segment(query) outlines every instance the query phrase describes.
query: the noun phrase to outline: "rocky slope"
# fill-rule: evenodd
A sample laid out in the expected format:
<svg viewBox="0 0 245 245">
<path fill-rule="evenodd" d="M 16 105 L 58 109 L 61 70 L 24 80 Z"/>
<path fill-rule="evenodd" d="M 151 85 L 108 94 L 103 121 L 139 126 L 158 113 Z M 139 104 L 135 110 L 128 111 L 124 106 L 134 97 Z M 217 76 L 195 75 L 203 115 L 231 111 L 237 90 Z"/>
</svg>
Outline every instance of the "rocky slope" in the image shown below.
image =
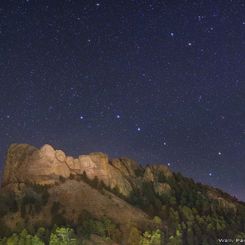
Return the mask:
<svg viewBox="0 0 245 245">
<path fill-rule="evenodd" d="M 166 165 L 150 165 L 144 167 L 132 160 L 127 158 L 110 159 L 105 153 L 93 153 L 86 155 L 81 155 L 77 158 L 66 155 L 62 150 L 55 150 L 51 145 L 45 145 L 39 149 L 28 144 L 12 144 L 8 150 L 4 167 L 0 192 L 0 244 L 6 244 L 7 240 L 18 239 L 10 237 L 1 241 L 1 237 L 10 235 L 14 232 L 20 232 L 27 229 L 30 234 L 39 234 L 39 227 L 46 229 L 46 235 L 38 237 L 47 244 L 53 230 L 56 225 L 60 226 L 73 227 L 78 244 L 108 244 L 137 245 L 144 244 L 157 245 L 166 244 L 174 245 L 181 244 L 185 245 L 198 244 L 216 244 L 218 238 L 245 238 L 245 204 L 218 189 L 197 183 L 192 180 L 172 171 Z"/>
<path fill-rule="evenodd" d="M 114 159 L 110 160 L 106 154 L 98 152 L 87 155 L 81 155 L 77 158 L 73 158 L 72 156 L 68 156 L 61 150 L 55 150 L 51 145 L 45 145 L 39 149 L 27 144 L 12 144 L 8 151 L 4 168 L 2 185 L 4 186 L 15 183 L 25 183 L 29 182 L 39 184 L 54 184 L 59 181 L 59 177 L 67 178 L 71 175 L 83 174 L 85 172 L 89 179 L 94 179 L 95 177 L 104 182 L 104 184 L 112 189 L 114 188 L 118 188 L 120 193 L 127 197 L 137 183 L 135 178 L 138 173 L 143 173 L 143 178 L 152 182 L 155 180 L 154 173 L 161 172 L 167 176 L 171 176 L 172 174 L 169 168 L 163 165 L 159 165 L 147 167 L 145 170 L 134 161 L 126 158 Z M 168 189 L 168 186 L 156 184 L 156 191 L 161 192 Z"/>
</svg>

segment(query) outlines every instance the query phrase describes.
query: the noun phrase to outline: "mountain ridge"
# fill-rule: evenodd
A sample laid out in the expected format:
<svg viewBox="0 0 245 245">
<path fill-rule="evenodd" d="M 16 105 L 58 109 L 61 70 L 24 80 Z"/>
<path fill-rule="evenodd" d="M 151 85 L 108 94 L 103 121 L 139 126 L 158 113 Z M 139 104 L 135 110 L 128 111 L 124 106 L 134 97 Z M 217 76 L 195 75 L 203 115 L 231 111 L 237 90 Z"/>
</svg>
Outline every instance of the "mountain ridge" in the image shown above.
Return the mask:
<svg viewBox="0 0 245 245">
<path fill-rule="evenodd" d="M 6 158 L 0 192 L 0 208 L 2 215 L 0 219 L 0 236 L 8 236 L 14 232 L 20 232 L 26 228 L 31 234 L 35 234 L 41 226 L 45 228 L 50 239 L 54 226 L 73 227 L 78 244 L 86 244 L 86 238 L 89 244 L 99 244 L 98 242 L 90 243 L 94 239 L 102 239 L 105 244 L 139 245 L 144 244 L 168 244 L 172 245 L 183 244 L 200 244 L 198 239 L 202 239 L 204 244 L 215 244 L 218 238 L 227 237 L 245 237 L 245 204 L 221 190 L 194 181 L 170 170 L 169 166 L 161 165 L 154 165 L 142 166 L 135 161 L 127 158 L 121 158 L 109 159 L 108 155 L 100 152 L 91 153 L 87 155 L 80 155 L 77 159 L 66 155 L 62 150 L 55 150 L 51 145 L 44 145 L 40 149 L 27 144 L 12 144 L 9 148 Z M 113 225 L 113 232 L 106 232 L 108 223 Z M 43 241 L 48 244 L 47 237 Z"/>
<path fill-rule="evenodd" d="M 3 186 L 10 183 L 15 183 L 28 181 L 38 184 L 53 184 L 61 177 L 67 178 L 72 174 L 83 174 L 85 171 L 88 178 L 92 179 L 96 176 L 108 186 L 113 189 L 117 186 L 123 195 L 128 196 L 133 187 L 129 182 L 129 177 L 135 177 L 137 172 L 143 171 L 142 166 L 138 164 L 133 160 L 126 158 L 121 158 L 109 159 L 108 155 L 100 152 L 96 152 L 85 155 L 79 155 L 78 159 L 71 156 L 67 156 L 62 150 L 56 150 L 50 145 L 46 144 L 39 149 L 30 145 L 24 144 L 13 144 L 9 147 L 4 168 L 2 184 Z M 150 167 L 146 167 L 145 170 L 144 178 L 153 181 L 154 179 L 153 171 L 160 171 L 167 176 L 171 176 L 172 173 L 168 167 L 164 165 L 151 165 Z"/>
</svg>

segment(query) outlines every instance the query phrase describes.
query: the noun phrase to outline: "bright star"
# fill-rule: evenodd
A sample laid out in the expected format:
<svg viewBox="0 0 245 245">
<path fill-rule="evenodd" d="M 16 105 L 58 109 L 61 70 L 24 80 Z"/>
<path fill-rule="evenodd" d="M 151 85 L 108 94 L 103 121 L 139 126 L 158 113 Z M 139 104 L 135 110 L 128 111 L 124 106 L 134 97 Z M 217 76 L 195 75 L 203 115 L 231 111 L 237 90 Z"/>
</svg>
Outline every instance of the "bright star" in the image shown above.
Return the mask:
<svg viewBox="0 0 245 245">
<path fill-rule="evenodd" d="M 83 120 L 85 118 L 82 116 L 80 116 L 80 119 Z"/>
<path fill-rule="evenodd" d="M 212 176 L 212 173 L 210 171 L 209 176 Z"/>
<path fill-rule="evenodd" d="M 174 34 L 172 31 L 170 34 L 173 38 Z"/>
<path fill-rule="evenodd" d="M 222 153 L 220 152 L 218 152 L 218 155 L 222 155 Z"/>
<path fill-rule="evenodd" d="M 169 163 L 166 164 L 169 166 L 171 166 L 171 164 Z"/>
<path fill-rule="evenodd" d="M 192 46 L 192 43 L 190 42 L 188 42 L 188 46 Z"/>
<path fill-rule="evenodd" d="M 141 131 L 141 128 L 139 127 L 138 126 L 137 131 Z"/>
<path fill-rule="evenodd" d="M 115 118 L 120 119 L 120 115 L 119 114 L 115 116 L 117 117 Z"/>
</svg>

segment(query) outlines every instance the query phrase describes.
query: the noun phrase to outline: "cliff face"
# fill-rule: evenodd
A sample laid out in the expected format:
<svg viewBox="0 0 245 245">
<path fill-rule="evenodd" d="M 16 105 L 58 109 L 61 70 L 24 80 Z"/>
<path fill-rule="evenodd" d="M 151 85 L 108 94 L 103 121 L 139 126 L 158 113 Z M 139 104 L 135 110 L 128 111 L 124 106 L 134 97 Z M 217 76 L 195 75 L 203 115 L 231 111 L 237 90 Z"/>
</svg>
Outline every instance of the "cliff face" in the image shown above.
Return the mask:
<svg viewBox="0 0 245 245">
<path fill-rule="evenodd" d="M 54 184 L 59 180 L 60 176 L 67 178 L 71 175 L 82 174 L 86 172 L 87 178 L 92 179 L 97 178 L 105 183 L 109 188 L 117 188 L 123 195 L 128 196 L 132 190 L 137 179 L 136 176 L 140 172 L 142 176 L 139 178 L 143 178 L 148 181 L 156 181 L 156 172 L 161 172 L 167 176 L 171 176 L 172 173 L 166 166 L 160 165 L 153 166 L 143 169 L 134 161 L 126 158 L 109 160 L 108 156 L 103 153 L 92 153 L 88 155 L 81 155 L 77 158 L 73 158 L 72 156 L 67 156 L 62 150 L 55 150 L 51 145 L 45 145 L 39 149 L 27 144 L 12 144 L 9 148 L 5 164 L 2 185 L 4 186 L 13 183 L 28 183 L 28 182 L 40 184 Z M 157 188 L 159 192 L 168 187 L 161 188 L 159 185 Z"/>
<path fill-rule="evenodd" d="M 170 171 L 166 165 L 153 165 L 142 167 L 134 161 L 126 158 L 109 159 L 107 155 L 102 153 L 93 153 L 75 158 L 68 156 L 61 150 L 55 150 L 51 145 L 45 145 L 39 149 L 26 144 L 12 144 L 8 150 L 3 175 L 2 189 L 0 187 L 0 237 L 9 236 L 9 232 L 19 232 L 23 229 L 28 229 L 32 234 L 35 227 L 47 227 L 51 230 L 54 225 L 75 227 L 77 237 L 81 231 L 87 231 L 91 236 L 95 229 L 101 230 L 102 225 L 94 225 L 91 231 L 90 223 L 95 224 L 107 216 L 117 230 L 117 240 L 122 244 L 130 245 L 139 243 L 132 243 L 131 237 L 134 241 L 135 235 L 135 228 L 139 237 L 155 233 L 156 229 L 160 229 L 162 236 L 167 242 L 161 244 L 178 244 L 182 241 L 191 241 L 190 244 L 198 244 L 202 241 L 206 244 L 215 244 L 220 237 L 228 237 L 235 238 L 245 236 L 245 204 L 216 188 L 196 183 L 191 179 Z M 196 234 L 197 240 L 193 240 L 193 234 Z M 91 217 L 87 221 L 89 213 Z M 82 234 L 81 239 L 85 239 Z M 100 181 L 104 182 L 104 186 Z"/>
</svg>

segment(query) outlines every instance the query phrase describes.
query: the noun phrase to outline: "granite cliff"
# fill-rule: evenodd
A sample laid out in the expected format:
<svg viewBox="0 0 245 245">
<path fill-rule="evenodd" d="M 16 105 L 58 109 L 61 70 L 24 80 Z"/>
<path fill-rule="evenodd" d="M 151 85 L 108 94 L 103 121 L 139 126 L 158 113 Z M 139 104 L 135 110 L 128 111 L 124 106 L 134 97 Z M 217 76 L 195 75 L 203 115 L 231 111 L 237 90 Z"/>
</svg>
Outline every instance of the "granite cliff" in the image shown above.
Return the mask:
<svg viewBox="0 0 245 245">
<path fill-rule="evenodd" d="M 67 156 L 62 150 L 56 150 L 50 145 L 44 145 L 39 149 L 33 146 L 26 144 L 13 144 L 9 147 L 4 168 L 2 185 L 5 186 L 9 184 L 20 183 L 27 183 L 27 182 L 45 185 L 52 185 L 59 181 L 59 177 L 68 178 L 72 175 L 80 175 L 85 173 L 89 179 L 97 178 L 112 189 L 117 188 L 121 194 L 128 197 L 129 194 L 138 183 L 139 178 L 156 183 L 154 186 L 157 192 L 162 192 L 170 188 L 166 185 L 157 184 L 156 173 L 161 173 L 166 176 L 170 176 L 173 174 L 168 167 L 163 165 L 155 165 L 149 166 L 144 169 L 134 161 L 127 158 L 109 159 L 107 155 L 101 152 L 91 153 L 87 155 L 80 155 L 77 159 L 71 156 Z"/>
</svg>

